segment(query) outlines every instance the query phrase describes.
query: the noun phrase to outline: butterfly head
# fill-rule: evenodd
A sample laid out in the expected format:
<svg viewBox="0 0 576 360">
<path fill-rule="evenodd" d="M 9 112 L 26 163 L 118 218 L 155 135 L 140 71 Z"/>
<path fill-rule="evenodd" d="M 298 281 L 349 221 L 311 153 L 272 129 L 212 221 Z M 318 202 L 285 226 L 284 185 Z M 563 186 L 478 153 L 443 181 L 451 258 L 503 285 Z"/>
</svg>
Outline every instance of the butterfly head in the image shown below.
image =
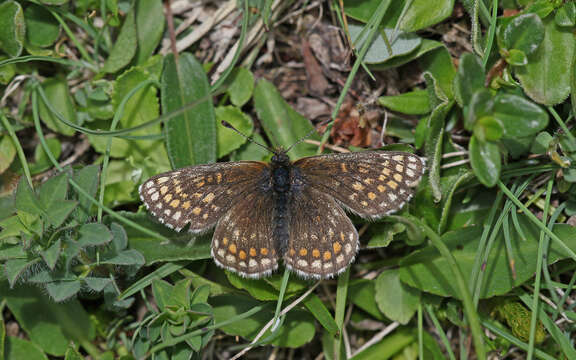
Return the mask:
<svg viewBox="0 0 576 360">
<path fill-rule="evenodd" d="M 290 164 L 290 159 L 288 155 L 287 156 L 287 151 L 280 147 L 274 150 L 274 154 L 271 160 L 274 164 L 281 166 L 289 166 Z"/>
</svg>

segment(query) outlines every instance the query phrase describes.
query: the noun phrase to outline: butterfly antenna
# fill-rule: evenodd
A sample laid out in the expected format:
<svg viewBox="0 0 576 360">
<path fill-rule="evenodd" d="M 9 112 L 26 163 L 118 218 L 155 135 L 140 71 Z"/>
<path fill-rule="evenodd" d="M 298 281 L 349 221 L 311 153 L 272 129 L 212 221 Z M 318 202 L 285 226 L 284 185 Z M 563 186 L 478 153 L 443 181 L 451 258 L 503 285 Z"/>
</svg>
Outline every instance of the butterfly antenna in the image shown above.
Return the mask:
<svg viewBox="0 0 576 360">
<path fill-rule="evenodd" d="M 228 122 L 222 119 L 221 123 L 224 127 L 228 128 L 234 131 L 251 142 L 275 154 L 278 152 L 276 151 L 271 148 L 256 141 L 252 138 L 246 135 L 237 129 L 231 124 Z"/>
<path fill-rule="evenodd" d="M 303 142 L 315 133 L 317 130 L 318 129 L 314 128 L 311 130 L 303 137 L 295 143 L 290 146 L 286 151 L 286 153 L 290 151 L 293 147 Z M 331 118 L 327 120 L 322 122 L 317 125 L 320 127 L 331 122 Z"/>
</svg>

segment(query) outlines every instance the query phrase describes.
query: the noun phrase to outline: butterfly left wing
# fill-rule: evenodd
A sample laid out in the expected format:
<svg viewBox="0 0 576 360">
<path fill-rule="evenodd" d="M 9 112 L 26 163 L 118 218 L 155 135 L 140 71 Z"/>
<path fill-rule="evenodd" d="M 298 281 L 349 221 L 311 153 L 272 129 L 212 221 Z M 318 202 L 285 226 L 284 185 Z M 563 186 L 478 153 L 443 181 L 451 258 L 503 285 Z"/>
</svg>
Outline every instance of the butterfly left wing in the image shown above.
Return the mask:
<svg viewBox="0 0 576 360">
<path fill-rule="evenodd" d="M 322 155 L 303 158 L 294 162 L 294 166 L 304 183 L 335 198 L 348 209 L 360 216 L 374 219 L 382 217 L 401 208 L 413 195 L 425 169 L 424 159 L 412 154 L 403 152 L 373 151 L 339 154 Z"/>
<path fill-rule="evenodd" d="M 252 161 L 242 161 L 240 162 L 233 162 L 209 164 L 184 168 L 153 176 L 142 184 L 139 189 L 140 196 L 149 211 L 153 213 L 161 222 L 177 231 L 190 224 L 189 231 L 195 233 L 206 231 L 213 227 L 224 214 L 240 199 L 244 197 L 246 193 L 256 188 L 264 182 L 269 181 L 269 167 L 267 163 Z"/>
<path fill-rule="evenodd" d="M 338 203 L 331 197 L 312 187 L 305 185 L 300 190 L 294 192 L 289 207 L 290 234 L 287 246 L 283 256 L 285 264 L 288 268 L 305 278 L 328 278 L 336 275 L 343 271 L 353 261 L 358 249 L 358 233 L 350 220 Z"/>
</svg>

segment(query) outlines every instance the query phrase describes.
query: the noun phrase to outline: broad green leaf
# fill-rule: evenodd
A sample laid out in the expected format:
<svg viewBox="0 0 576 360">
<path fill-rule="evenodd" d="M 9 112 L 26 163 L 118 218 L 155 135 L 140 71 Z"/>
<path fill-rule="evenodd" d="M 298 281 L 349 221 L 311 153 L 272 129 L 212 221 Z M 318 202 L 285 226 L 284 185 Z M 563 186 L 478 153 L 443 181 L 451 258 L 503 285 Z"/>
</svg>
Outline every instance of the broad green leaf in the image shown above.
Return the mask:
<svg viewBox="0 0 576 360">
<path fill-rule="evenodd" d="M 112 235 L 108 228 L 104 225 L 100 223 L 89 223 L 81 226 L 79 232 L 79 237 L 78 242 L 81 247 L 98 246 L 103 245 L 109 243 L 112 239 Z"/>
<path fill-rule="evenodd" d="M 296 308 L 289 312 L 286 317 L 285 321 L 279 329 L 279 333 L 272 344 L 277 346 L 295 348 L 300 347 L 312 340 L 315 334 L 314 319 L 309 313 Z M 222 295 L 211 298 L 211 303 L 214 308 L 214 316 L 216 325 L 261 304 L 257 301 L 242 295 Z M 273 316 L 273 308 L 271 307 L 255 314 L 248 318 L 221 327 L 220 330 L 230 335 L 238 335 L 248 339 L 253 339 L 260 330 Z M 262 338 L 267 338 L 270 334 L 269 329 Z"/>
<path fill-rule="evenodd" d="M 523 66 L 529 63 L 526 55 L 524 52 L 514 49 L 511 49 L 506 56 L 505 59 L 507 63 L 513 66 Z"/>
<path fill-rule="evenodd" d="M 63 304 L 58 304 L 49 299 L 43 291 L 37 287 L 23 285 L 10 289 L 7 283 L 0 281 L 0 292 L 5 300 L 8 307 L 22 328 L 34 343 L 38 344 L 44 351 L 53 356 L 63 356 L 70 341 L 74 341 L 80 343 L 93 340 L 95 336 L 95 329 L 87 314 L 77 300 L 70 300 Z"/>
<path fill-rule="evenodd" d="M 4 264 L 4 274 L 9 282 L 10 286 L 14 286 L 19 278 L 27 271 L 39 262 L 39 259 L 37 258 L 31 261 L 27 258 L 19 258 L 15 259 L 7 260 Z"/>
<path fill-rule="evenodd" d="M 66 200 L 62 200 L 56 205 L 51 208 L 46 209 L 46 217 L 52 226 L 57 227 L 61 226 L 64 222 L 69 216 L 71 212 L 75 209 L 77 205 L 77 201 Z"/>
<path fill-rule="evenodd" d="M 171 230 L 165 226 L 152 220 L 147 214 L 141 213 L 137 214 L 129 212 L 121 212 L 122 215 L 144 227 L 160 234 L 166 237 L 174 239 L 169 243 L 163 243 L 159 240 L 130 227 L 125 228 L 128 237 L 129 247 L 136 250 L 144 256 L 148 266 L 157 262 L 175 261 L 182 260 L 197 260 L 210 258 L 210 242 L 211 236 L 202 236 L 194 238 L 189 234 L 179 234 Z"/>
<path fill-rule="evenodd" d="M 394 29 L 384 29 L 383 32 L 375 36 L 370 47 L 363 60 L 368 64 L 377 64 L 382 63 L 396 57 L 408 54 L 415 50 L 420 45 L 422 40 L 416 34 L 394 31 Z M 360 39 L 359 37 L 364 26 L 349 24 L 349 30 L 351 39 L 355 45 L 356 49 L 362 47 L 367 35 L 366 31 Z M 390 42 L 392 53 L 389 53 L 384 38 L 385 36 Z"/>
<path fill-rule="evenodd" d="M 572 27 L 576 25 L 576 4 L 573 2 L 567 2 L 559 8 L 555 15 L 555 23 L 559 26 Z"/>
<path fill-rule="evenodd" d="M 395 359 L 394 355 L 401 355 L 402 350 L 417 340 L 417 336 L 411 329 L 404 327 L 388 335 L 384 339 L 369 347 L 352 358 L 350 360 L 362 360 L 385 359 Z M 412 357 L 416 359 L 416 356 Z"/>
<path fill-rule="evenodd" d="M 136 2 L 135 1 L 136 11 L 136 28 L 138 44 L 137 47 L 135 60 L 136 64 L 141 64 L 147 61 L 159 44 L 164 32 L 165 18 L 158 15 L 163 13 L 164 11 L 161 0 L 141 0 Z"/>
<path fill-rule="evenodd" d="M 152 292 L 154 296 L 154 299 L 156 302 L 160 311 L 165 311 L 167 305 L 170 305 L 170 298 L 173 287 L 170 283 L 162 279 L 154 279 L 152 283 Z"/>
<path fill-rule="evenodd" d="M 460 59 L 457 75 L 454 80 L 455 99 L 462 106 L 469 104 L 473 95 L 476 91 L 484 88 L 485 74 L 481 61 L 476 55 L 469 53 L 465 53 Z"/>
<path fill-rule="evenodd" d="M 401 20 L 400 29 L 409 32 L 411 32 L 425 28 L 440 22 L 452 14 L 454 0 L 414 0 L 410 2 L 410 6 Z M 381 0 L 368 0 L 364 1 L 350 0 L 344 0 L 344 7 L 346 14 L 355 19 L 365 23 L 369 21 L 370 18 L 375 11 Z M 386 27 L 393 28 L 395 27 L 404 8 L 407 4 L 407 0 L 394 0 L 393 5 L 387 11 L 382 25 Z"/>
<path fill-rule="evenodd" d="M 0 357 L 0 358 L 8 360 L 17 359 L 27 359 L 44 360 L 48 360 L 48 358 L 40 346 L 24 339 L 14 336 L 6 337 L 5 349 Z M 0 351 L 4 346 L 0 344 Z"/>
<path fill-rule="evenodd" d="M 454 99 L 454 79 L 456 75 L 456 70 L 450 54 L 445 46 L 442 45 L 423 55 L 419 60 L 420 68 L 424 71 L 430 73 L 436 80 L 436 84 L 442 91 L 447 98 L 451 100 Z M 423 47 L 429 40 L 424 39 Z"/>
<path fill-rule="evenodd" d="M 114 45 L 104 65 L 101 70 L 104 73 L 115 73 L 129 64 L 136 54 L 137 48 L 137 36 L 136 27 L 135 10 L 134 6 L 127 14 L 119 34 L 114 43 Z"/>
<path fill-rule="evenodd" d="M 546 105 L 554 105 L 565 100 L 570 93 L 570 76 L 565 75 L 571 73 L 571 69 L 574 65 L 573 62 L 576 42 L 574 40 L 574 35 L 570 30 L 557 27 L 552 18 L 548 18 L 544 20 L 545 33 L 544 39 L 535 53 L 528 57 L 528 65 L 516 68 L 516 74 L 520 81 L 524 90 L 529 97 L 538 103 Z"/>
<path fill-rule="evenodd" d="M 475 91 L 472 96 L 468 107 L 465 112 L 464 123 L 465 130 L 472 131 L 476 123 L 480 118 L 487 116 L 492 115 L 493 111 L 494 103 L 493 96 L 490 91 L 484 88 L 482 88 Z"/>
<path fill-rule="evenodd" d="M 40 252 L 40 254 L 44 260 L 44 261 L 48 267 L 53 271 L 55 267 L 60 255 L 61 251 L 61 241 L 62 240 L 58 239 L 51 245 L 46 249 Z"/>
<path fill-rule="evenodd" d="M 257 84 L 254 93 L 254 105 L 259 118 L 264 129 L 274 147 L 287 149 L 314 129 L 309 120 L 305 118 L 294 110 L 287 104 L 273 84 L 266 80 L 262 79 Z M 315 154 L 316 148 L 309 144 L 301 143 L 294 146 L 290 152 L 293 158 L 299 158 Z M 317 135 L 311 137 L 318 139 Z"/>
<path fill-rule="evenodd" d="M 72 123 L 78 123 L 75 105 L 71 96 L 66 79 L 62 77 L 51 77 L 42 83 L 42 86 L 46 94 L 47 101 L 50 103 L 52 108 L 59 113 L 61 117 Z M 44 104 L 44 101 L 40 100 L 39 113 L 41 119 L 47 127 L 56 132 L 65 135 L 70 136 L 74 134 L 75 130 L 64 123 Z"/>
<path fill-rule="evenodd" d="M 87 277 L 83 279 L 86 285 L 92 290 L 98 292 L 103 291 L 105 287 L 112 283 L 112 280 L 109 278 L 89 277 Z"/>
<path fill-rule="evenodd" d="M 490 141 L 498 141 L 502 137 L 503 133 L 503 128 L 501 122 L 497 119 L 492 116 L 484 116 L 477 122 L 474 128 L 474 134 L 481 142 Z"/>
<path fill-rule="evenodd" d="M 113 248 L 115 252 L 119 252 L 127 248 L 128 243 L 127 236 L 126 232 L 123 226 L 116 223 L 110 224 L 110 229 L 113 236 L 112 243 Z"/>
<path fill-rule="evenodd" d="M 53 281 L 46 284 L 46 289 L 49 295 L 53 301 L 58 302 L 62 302 L 69 299 L 74 296 L 79 292 L 81 288 L 81 284 L 80 280 L 64 280 L 60 281 Z"/>
<path fill-rule="evenodd" d="M 472 168 L 479 181 L 484 185 L 488 187 L 494 186 L 499 179 L 501 170 L 501 159 L 499 149 L 497 144 L 490 142 L 482 142 L 478 140 L 476 136 L 473 136 L 469 144 L 469 155 Z"/>
<path fill-rule="evenodd" d="M 509 50 L 515 49 L 520 51 L 527 55 L 533 54 L 541 44 L 544 37 L 544 26 L 540 17 L 533 13 L 528 14 L 523 14 L 516 17 L 507 25 L 503 33 L 503 42 L 505 47 Z"/>
<path fill-rule="evenodd" d="M 395 56 L 386 61 L 382 63 L 375 64 L 371 64 L 370 67 L 372 69 L 381 71 L 392 68 L 399 67 L 424 56 L 443 46 L 441 42 L 436 41 L 427 39 L 420 39 L 421 41 L 420 45 L 413 51 L 403 55 Z"/>
<path fill-rule="evenodd" d="M 519 222 L 525 236 L 521 236 L 515 231 L 511 231 L 511 245 L 515 258 L 516 278 L 514 279 L 510 268 L 503 234 L 499 233 L 495 239 L 494 246 L 488 257 L 484 279 L 484 285 L 481 291 L 480 298 L 489 298 L 495 296 L 507 294 L 511 289 L 524 283 L 534 276 L 536 268 L 540 229 L 523 215 L 519 215 Z M 459 297 L 459 293 L 455 286 L 456 281 L 445 260 L 432 245 L 411 254 L 401 261 L 400 278 L 404 282 L 423 291 L 442 296 Z M 463 274 L 471 274 L 475 257 L 480 255 L 477 253 L 482 231 L 482 226 L 476 225 L 449 232 L 443 235 L 441 240 L 448 246 Z M 572 251 L 576 250 L 576 228 L 566 224 L 556 224 L 552 230 Z M 551 242 L 547 260 L 550 265 L 568 256 L 555 243 Z"/>
<path fill-rule="evenodd" d="M 503 94 L 497 96 L 494 100 L 494 117 L 499 120 L 503 127 L 504 131 L 504 136 L 510 138 L 519 138 L 534 135 L 548 126 L 549 116 L 547 112 L 539 106 L 528 100 L 520 96 L 511 94 Z"/>
<path fill-rule="evenodd" d="M 423 115 L 429 113 L 431 110 L 429 102 L 428 94 L 426 90 L 417 90 L 399 95 L 383 96 L 378 99 L 380 105 L 384 106 L 392 110 L 406 114 L 413 115 Z"/>
<path fill-rule="evenodd" d="M 2 174 L 11 164 L 15 157 L 16 153 L 16 149 L 10 137 L 8 135 L 0 137 L 0 174 Z"/>
<path fill-rule="evenodd" d="M 24 16 L 22 8 L 20 4 L 14 1 L 7 1 L 0 4 L 0 49 L 12 57 L 18 57 L 22 52 L 26 29 Z"/>
<path fill-rule="evenodd" d="M 398 270 L 387 270 L 381 273 L 375 281 L 375 291 L 376 301 L 380 310 L 390 319 L 405 325 L 409 322 L 417 310 L 420 303 L 420 293 L 417 289 L 411 288 L 401 283 Z"/>
<path fill-rule="evenodd" d="M 68 189 L 68 175 L 65 171 L 59 174 L 48 179 L 38 190 L 39 194 L 39 199 L 42 205 L 46 211 L 51 211 L 56 210 L 56 208 L 66 197 Z"/>
<path fill-rule="evenodd" d="M 17 71 L 16 64 L 12 63 L 13 64 L 8 64 L 1 66 L 0 67 L 0 84 L 3 85 L 7 85 L 13 78 L 16 74 Z M 0 55 L 0 56 L 0 61 L 5 60 L 9 57 L 2 55 Z"/>
<path fill-rule="evenodd" d="M 25 10 L 24 14 L 25 18 L 26 28 L 27 29 L 26 34 L 27 45 L 31 45 L 35 47 L 48 47 L 55 43 L 59 36 L 60 32 L 60 26 L 57 20 L 53 17 L 51 13 L 43 7 L 31 3 Z"/>
<path fill-rule="evenodd" d="M 84 360 L 84 356 L 76 349 L 74 344 L 71 343 L 66 351 L 65 355 L 64 360 Z"/>
<path fill-rule="evenodd" d="M 215 114 L 217 122 L 218 154 L 218 159 L 237 149 L 246 142 L 246 139 L 232 130 L 221 125 L 220 123 L 223 119 L 232 125 L 246 136 L 250 136 L 253 131 L 253 123 L 251 118 L 240 110 L 239 108 L 231 106 L 223 106 L 215 108 Z"/>
<path fill-rule="evenodd" d="M 188 105 L 194 104 L 193 108 L 188 109 L 167 121 L 164 131 L 169 156 L 173 168 L 181 168 L 187 166 L 215 162 L 217 153 L 216 123 L 210 88 L 206 74 L 201 64 L 190 54 L 184 53 L 179 56 L 177 63 L 172 55 L 165 56 L 162 76 L 162 108 L 164 114 L 179 110 Z"/>
<path fill-rule="evenodd" d="M 252 96 L 254 88 L 254 77 L 251 71 L 243 67 L 240 67 L 235 69 L 231 75 L 229 80 L 227 80 L 228 86 L 226 90 L 230 97 L 230 101 L 236 106 L 240 108 L 247 103 Z"/>
<path fill-rule="evenodd" d="M 376 302 L 375 287 L 374 281 L 364 280 L 358 280 L 351 283 L 348 292 L 348 296 L 349 300 L 361 309 L 367 312 L 373 317 L 378 320 L 385 320 L 382 314 L 379 310 L 378 306 Z"/>
<path fill-rule="evenodd" d="M 530 151 L 533 153 L 538 154 L 545 154 L 548 150 L 550 145 L 553 140 L 553 137 L 548 132 L 544 131 L 540 133 L 539 133 L 534 140 L 534 142 L 532 143 Z"/>
<path fill-rule="evenodd" d="M 138 251 L 133 249 L 128 249 L 130 250 L 125 250 L 120 252 L 115 255 L 110 257 L 105 257 L 99 262 L 103 264 L 108 264 L 126 266 L 140 266 L 144 265 L 146 261 L 142 254 Z"/>
</svg>

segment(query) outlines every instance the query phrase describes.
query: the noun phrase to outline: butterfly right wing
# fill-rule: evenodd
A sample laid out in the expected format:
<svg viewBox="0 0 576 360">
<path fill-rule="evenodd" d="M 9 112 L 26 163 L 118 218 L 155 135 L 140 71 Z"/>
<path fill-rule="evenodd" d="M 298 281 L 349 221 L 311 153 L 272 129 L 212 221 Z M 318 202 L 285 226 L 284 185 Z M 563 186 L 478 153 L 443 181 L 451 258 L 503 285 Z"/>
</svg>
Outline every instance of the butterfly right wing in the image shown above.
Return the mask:
<svg viewBox="0 0 576 360">
<path fill-rule="evenodd" d="M 241 161 L 239 162 L 215 163 L 184 168 L 153 176 L 142 184 L 139 188 L 139 194 L 147 209 L 165 225 L 178 231 L 190 223 L 189 232 L 198 233 L 206 231 L 213 227 L 226 212 L 240 199 L 245 198 L 246 194 L 257 188 L 270 179 L 270 169 L 267 163 L 252 161 Z"/>
</svg>

